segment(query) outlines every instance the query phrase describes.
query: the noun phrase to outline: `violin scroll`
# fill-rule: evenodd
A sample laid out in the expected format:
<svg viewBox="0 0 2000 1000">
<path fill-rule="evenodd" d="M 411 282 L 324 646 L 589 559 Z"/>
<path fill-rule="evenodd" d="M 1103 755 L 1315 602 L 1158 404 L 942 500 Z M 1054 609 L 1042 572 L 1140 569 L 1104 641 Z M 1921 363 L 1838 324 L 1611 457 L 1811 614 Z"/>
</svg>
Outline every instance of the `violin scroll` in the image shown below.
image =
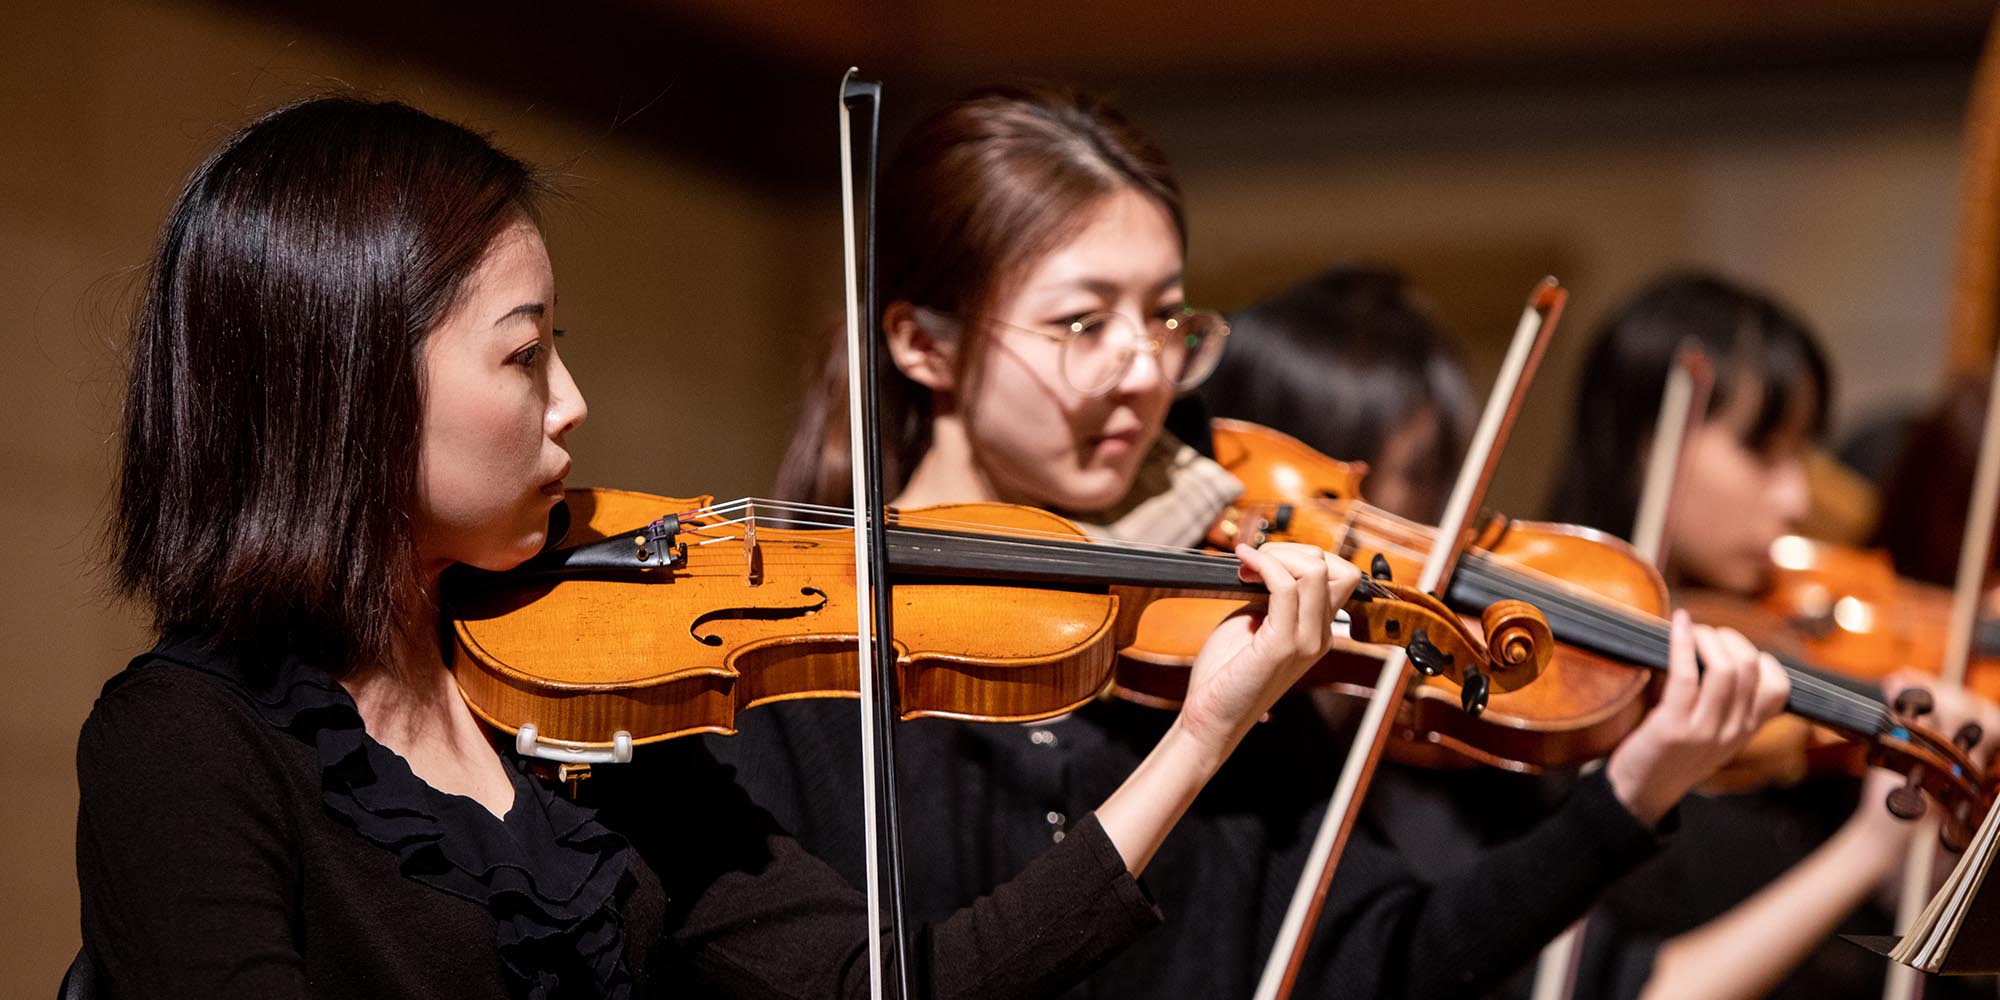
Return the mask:
<svg viewBox="0 0 2000 1000">
<path fill-rule="evenodd" d="M 1537 678 L 1553 657 L 1555 646 L 1550 626 L 1534 606 L 1518 600 L 1502 600 L 1487 608 L 1481 619 L 1483 639 L 1436 596 L 1376 575 L 1372 575 L 1348 606 L 1351 637 L 1361 642 L 1404 647 L 1412 666 L 1425 677 L 1444 676 L 1461 686 L 1461 707 L 1474 716 L 1484 710 L 1490 690 L 1517 691 Z"/>
<path fill-rule="evenodd" d="M 1949 851 L 1964 851 L 1992 799 L 1970 754 L 1983 734 L 1977 723 L 1966 723 L 1949 741 L 1917 724 L 1917 719 L 1933 711 L 1934 698 L 1922 687 L 1909 687 L 1898 693 L 1892 705 L 1898 726 L 1890 732 L 1877 737 L 1870 746 L 1868 762 L 1903 774 L 1906 782 L 1886 795 L 1884 804 L 1891 814 L 1905 820 L 1915 820 L 1927 814 L 1929 802 L 1936 801 L 1942 810 L 1939 839 Z"/>
</svg>

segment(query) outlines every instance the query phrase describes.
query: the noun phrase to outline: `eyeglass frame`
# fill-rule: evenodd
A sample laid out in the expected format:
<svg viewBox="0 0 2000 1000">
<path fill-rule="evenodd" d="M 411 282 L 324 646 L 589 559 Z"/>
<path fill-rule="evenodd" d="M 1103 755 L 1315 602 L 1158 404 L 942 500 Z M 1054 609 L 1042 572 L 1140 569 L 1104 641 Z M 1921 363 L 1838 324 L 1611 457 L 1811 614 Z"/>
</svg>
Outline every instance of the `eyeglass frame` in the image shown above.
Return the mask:
<svg viewBox="0 0 2000 1000">
<path fill-rule="evenodd" d="M 988 316 L 981 318 L 984 322 L 1032 335 L 1056 344 L 1065 352 L 1083 333 L 1090 320 L 1107 315 L 1124 322 L 1132 317 L 1117 310 L 1103 309 L 1090 312 L 1068 322 L 1068 332 L 1060 332 L 1032 327 Z M 1231 325 L 1221 311 L 1183 306 L 1167 322 L 1171 324 L 1187 316 L 1213 316 L 1218 333 L 1211 334 L 1221 346 L 1216 349 L 1215 357 L 1197 379 L 1184 384 L 1174 379 L 1167 380 L 1177 394 L 1189 392 L 1197 388 L 1213 375 L 1231 331 Z M 1125 353 L 1125 359 L 1103 386 L 1094 390 L 1077 386 L 1063 365 L 1062 379 L 1072 389 L 1088 397 L 1096 398 L 1109 394 L 1129 372 L 1139 352 L 1136 345 Z M 965 322 L 953 313 L 918 305 L 915 311 L 920 322 L 936 325 L 944 322 L 962 328 Z M 1157 364 L 1165 349 L 1166 337 L 1153 332 L 1149 324 L 1139 323 L 1140 340 Z"/>
</svg>

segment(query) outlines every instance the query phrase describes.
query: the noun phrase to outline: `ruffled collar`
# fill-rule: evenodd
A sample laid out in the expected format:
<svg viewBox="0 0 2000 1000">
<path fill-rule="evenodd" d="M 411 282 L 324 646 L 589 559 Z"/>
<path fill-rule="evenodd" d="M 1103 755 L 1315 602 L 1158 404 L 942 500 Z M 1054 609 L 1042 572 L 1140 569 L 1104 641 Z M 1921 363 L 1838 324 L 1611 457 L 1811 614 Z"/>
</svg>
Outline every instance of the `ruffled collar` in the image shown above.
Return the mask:
<svg viewBox="0 0 2000 1000">
<path fill-rule="evenodd" d="M 229 656 L 210 651 L 202 643 L 170 638 L 133 663 L 163 658 L 218 676 L 235 685 L 264 720 L 315 748 L 320 766 L 323 800 L 330 813 L 371 843 L 397 853 L 404 876 L 485 907 L 495 919 L 499 949 L 517 995 L 534 1000 L 559 1000 L 570 997 L 629 997 L 632 985 L 622 963 L 623 939 L 618 895 L 629 870 L 626 841 L 597 822 L 595 812 L 556 795 L 527 773 L 527 762 L 509 750 L 500 751 L 517 796 L 503 823 L 474 799 L 437 791 L 413 773 L 405 760 L 366 734 L 356 706 L 343 687 L 326 672 L 290 652 L 278 657 Z"/>
</svg>

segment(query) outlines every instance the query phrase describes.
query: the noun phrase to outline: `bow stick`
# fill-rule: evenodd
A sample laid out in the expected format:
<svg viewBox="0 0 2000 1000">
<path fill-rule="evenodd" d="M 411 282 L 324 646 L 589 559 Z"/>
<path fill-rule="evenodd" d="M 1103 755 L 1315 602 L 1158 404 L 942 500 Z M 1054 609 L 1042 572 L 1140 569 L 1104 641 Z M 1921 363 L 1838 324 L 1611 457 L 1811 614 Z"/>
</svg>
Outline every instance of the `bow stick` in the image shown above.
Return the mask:
<svg viewBox="0 0 2000 1000">
<path fill-rule="evenodd" d="M 1257 1000 L 1279 1000 L 1290 996 L 1305 957 L 1311 931 L 1323 907 L 1341 853 L 1358 817 L 1358 810 L 1391 732 L 1387 722 L 1409 678 L 1406 650 L 1398 648 L 1385 660 L 1299 882 L 1254 995 Z M 1541 280 L 1532 291 L 1446 507 L 1418 584 L 1420 590 L 1442 595 L 1470 535 L 1466 530 L 1471 512 L 1480 506 L 1497 464 L 1501 444 L 1509 432 L 1567 297 L 1565 292 L 1551 276 Z"/>
<path fill-rule="evenodd" d="M 850 447 L 857 606 L 857 657 L 863 780 L 868 799 L 864 816 L 871 998 L 883 998 L 883 942 L 873 923 L 887 914 L 897 997 L 906 1000 L 912 995 L 907 955 L 904 873 L 895 761 L 895 713 L 884 702 L 894 698 L 895 652 L 890 578 L 887 569 L 877 372 L 875 230 L 875 184 L 879 129 L 880 83 L 856 79 L 857 69 L 851 67 L 842 78 L 839 112 L 849 388 Z M 856 168 L 853 116 L 858 108 L 865 120 L 865 164 Z M 857 201 L 865 201 L 865 232 L 857 232 Z"/>
</svg>

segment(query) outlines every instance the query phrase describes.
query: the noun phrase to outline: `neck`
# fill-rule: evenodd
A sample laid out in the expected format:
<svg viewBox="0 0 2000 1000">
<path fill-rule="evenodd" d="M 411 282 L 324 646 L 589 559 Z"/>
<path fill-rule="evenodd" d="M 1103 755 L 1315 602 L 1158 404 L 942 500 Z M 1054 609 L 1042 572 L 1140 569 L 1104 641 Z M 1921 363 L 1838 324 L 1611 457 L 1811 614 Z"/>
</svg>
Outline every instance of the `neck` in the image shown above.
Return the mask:
<svg viewBox="0 0 2000 1000">
<path fill-rule="evenodd" d="M 1000 491 L 978 462 L 962 419 L 954 414 L 939 414 L 933 420 L 930 446 L 908 477 L 901 492 L 891 501 L 894 506 L 908 508 L 949 503 L 1006 501 Z"/>
<path fill-rule="evenodd" d="M 437 570 L 428 571 L 424 585 L 415 605 L 399 616 L 401 624 L 383 661 L 359 665 L 341 678 L 341 684 L 349 692 L 371 733 L 387 744 L 397 735 L 415 734 L 427 728 L 427 721 L 450 709 L 449 699 L 458 699 L 456 684 L 438 645 Z"/>
</svg>

